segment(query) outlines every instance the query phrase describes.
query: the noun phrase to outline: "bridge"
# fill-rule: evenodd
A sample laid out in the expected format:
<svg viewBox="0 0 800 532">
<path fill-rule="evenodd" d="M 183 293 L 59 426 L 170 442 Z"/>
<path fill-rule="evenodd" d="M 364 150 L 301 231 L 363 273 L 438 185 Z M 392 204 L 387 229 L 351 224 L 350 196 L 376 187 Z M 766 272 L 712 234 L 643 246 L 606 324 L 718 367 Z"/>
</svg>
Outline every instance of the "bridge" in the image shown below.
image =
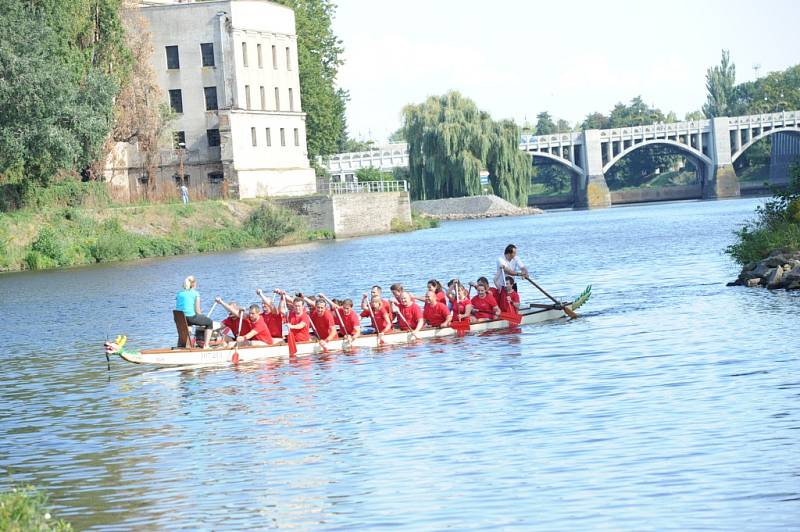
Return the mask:
<svg viewBox="0 0 800 532">
<path fill-rule="evenodd" d="M 762 139 L 779 132 L 790 132 L 800 135 L 800 110 L 784 112 L 656 124 L 525 137 L 519 147 L 533 158 L 546 159 L 564 167 L 575 176 L 573 192 L 574 205 L 579 208 L 601 208 L 611 206 L 611 196 L 604 174 L 623 157 L 644 146 L 657 144 L 671 146 L 694 162 L 699 174 L 701 198 L 712 199 L 740 196 L 740 186 L 732 165 L 750 146 Z M 333 176 L 338 176 L 344 181 L 346 175 L 354 173 L 357 169 L 371 166 L 385 170 L 408 165 L 408 146 L 404 142 L 380 147 L 369 152 L 336 154 L 321 162 Z"/>
</svg>

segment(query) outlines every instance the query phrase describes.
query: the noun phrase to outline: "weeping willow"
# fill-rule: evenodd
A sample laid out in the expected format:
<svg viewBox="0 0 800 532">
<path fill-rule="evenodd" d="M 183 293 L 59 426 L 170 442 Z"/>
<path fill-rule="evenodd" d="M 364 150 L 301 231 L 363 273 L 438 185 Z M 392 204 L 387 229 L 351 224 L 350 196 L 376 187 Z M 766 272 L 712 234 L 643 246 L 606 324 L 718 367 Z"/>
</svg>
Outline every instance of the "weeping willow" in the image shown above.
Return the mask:
<svg viewBox="0 0 800 532">
<path fill-rule="evenodd" d="M 519 128 L 511 121 L 494 122 L 486 112 L 479 110 L 474 103 L 453 90 L 444 95 L 430 97 L 421 104 L 406 106 L 403 111 L 403 129 L 408 142 L 411 194 L 413 199 L 433 199 L 477 195 L 481 194 L 480 172 L 484 169 L 489 171 L 489 179 L 496 194 L 517 205 L 526 206 L 528 186 L 532 172 L 531 160 L 518 148 Z"/>
</svg>

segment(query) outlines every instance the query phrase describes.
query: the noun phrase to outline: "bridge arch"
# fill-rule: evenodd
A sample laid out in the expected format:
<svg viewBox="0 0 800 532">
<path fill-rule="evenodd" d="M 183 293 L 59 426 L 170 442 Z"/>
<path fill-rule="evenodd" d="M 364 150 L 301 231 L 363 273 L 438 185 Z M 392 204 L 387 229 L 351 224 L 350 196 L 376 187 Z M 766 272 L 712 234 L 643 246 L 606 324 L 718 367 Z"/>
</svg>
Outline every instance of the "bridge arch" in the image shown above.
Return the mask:
<svg viewBox="0 0 800 532">
<path fill-rule="evenodd" d="M 575 173 L 581 176 L 585 175 L 584 171 L 580 167 L 566 159 L 549 153 L 536 151 L 528 151 L 528 153 L 533 161 L 533 157 L 539 157 L 551 160 L 565 167 Z"/>
<path fill-rule="evenodd" d="M 701 162 L 707 165 L 713 165 L 713 161 L 709 157 L 697 150 L 685 144 L 666 139 L 651 139 L 632 145 L 615 156 L 603 167 L 603 175 L 615 164 L 621 159 L 627 155 L 640 148 L 649 145 L 660 144 L 672 146 Z"/>
<path fill-rule="evenodd" d="M 791 127 L 774 128 L 764 132 L 751 139 L 746 143 L 741 146 L 739 150 L 732 155 L 731 163 L 735 162 L 747 149 L 760 140 L 769 136 L 775 133 L 786 132 L 792 132 L 800 134 L 800 127 Z"/>
</svg>

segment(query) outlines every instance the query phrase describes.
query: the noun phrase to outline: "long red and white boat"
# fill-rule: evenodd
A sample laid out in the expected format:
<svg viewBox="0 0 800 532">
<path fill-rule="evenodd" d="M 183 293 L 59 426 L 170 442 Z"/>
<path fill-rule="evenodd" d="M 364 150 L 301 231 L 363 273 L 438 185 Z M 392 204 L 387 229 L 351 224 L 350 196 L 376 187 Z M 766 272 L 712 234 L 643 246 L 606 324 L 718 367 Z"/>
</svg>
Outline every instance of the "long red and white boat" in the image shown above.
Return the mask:
<svg viewBox="0 0 800 532">
<path fill-rule="evenodd" d="M 162 366 L 211 365 L 222 365 L 295 356 L 306 356 L 325 352 L 346 351 L 356 348 L 377 348 L 387 345 L 400 345 L 415 342 L 414 336 L 420 341 L 457 335 L 459 330 L 449 327 L 444 328 L 424 328 L 413 336 L 408 331 L 394 331 L 384 334 L 381 339 L 375 334 L 362 335 L 350 342 L 343 340 L 335 340 L 328 343 L 324 350 L 318 341 L 296 342 L 296 353 L 290 354 L 289 346 L 285 343 L 269 346 L 246 346 L 230 348 L 224 347 L 212 349 L 190 348 L 166 348 L 131 351 L 124 349 L 125 340 L 119 341 L 122 337 L 118 337 L 116 341 L 105 343 L 106 355 L 117 355 L 124 360 L 132 363 Z M 532 304 L 527 308 L 520 311 L 520 325 L 499 319 L 470 324 L 467 334 L 476 333 L 550 321 L 569 317 L 564 307 L 572 311 L 576 310 L 588 300 L 591 294 L 591 285 L 572 302 L 562 305 L 540 305 Z"/>
</svg>

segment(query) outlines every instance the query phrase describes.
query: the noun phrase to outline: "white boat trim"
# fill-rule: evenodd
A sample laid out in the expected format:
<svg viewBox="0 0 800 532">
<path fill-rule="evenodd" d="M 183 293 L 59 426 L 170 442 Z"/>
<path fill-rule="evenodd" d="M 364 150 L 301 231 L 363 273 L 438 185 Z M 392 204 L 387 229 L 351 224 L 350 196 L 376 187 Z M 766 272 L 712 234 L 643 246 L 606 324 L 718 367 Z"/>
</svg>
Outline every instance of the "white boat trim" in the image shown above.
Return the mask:
<svg viewBox="0 0 800 532">
<path fill-rule="evenodd" d="M 283 343 L 273 346 L 249 346 L 232 349 L 226 348 L 220 349 L 176 348 L 144 350 L 139 352 L 121 350 L 116 352 L 122 359 L 133 363 L 166 366 L 207 365 L 221 365 L 234 364 L 234 354 L 238 352 L 238 363 L 269 359 L 290 357 L 288 345 Z M 567 317 L 562 309 L 540 309 L 532 308 L 521 311 L 521 325 L 528 325 Z M 351 343 L 344 340 L 334 340 L 327 344 L 327 351 L 347 351 L 353 347 L 379 348 L 377 334 L 359 336 Z M 469 333 L 479 333 L 485 331 L 513 327 L 508 321 L 499 319 L 471 324 Z M 415 334 L 419 340 L 453 336 L 459 333 L 454 328 L 426 328 Z M 398 345 L 413 342 L 410 333 L 403 331 L 394 331 L 383 335 L 383 345 Z M 323 349 L 317 341 L 297 343 L 297 353 L 290 356 L 304 356 L 323 353 Z"/>
</svg>

